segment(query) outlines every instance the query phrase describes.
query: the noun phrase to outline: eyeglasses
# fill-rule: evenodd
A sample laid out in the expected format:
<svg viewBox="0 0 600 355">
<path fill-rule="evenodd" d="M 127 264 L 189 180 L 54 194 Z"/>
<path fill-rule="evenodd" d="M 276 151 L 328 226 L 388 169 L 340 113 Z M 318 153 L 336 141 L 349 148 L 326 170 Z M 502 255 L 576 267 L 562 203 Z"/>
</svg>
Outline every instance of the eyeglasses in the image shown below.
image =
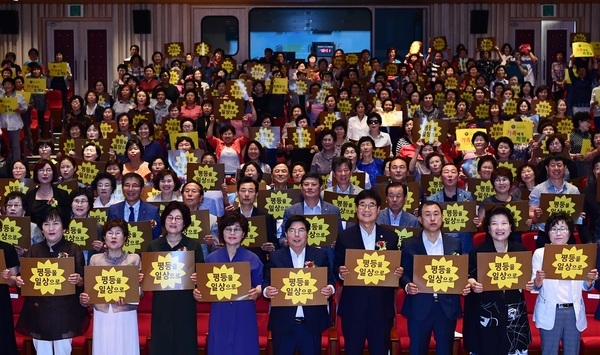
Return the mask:
<svg viewBox="0 0 600 355">
<path fill-rule="evenodd" d="M 230 234 L 239 234 L 243 232 L 242 228 L 238 227 L 228 227 L 224 228 L 224 231 Z"/>
<path fill-rule="evenodd" d="M 291 234 L 297 234 L 304 235 L 308 232 L 307 231 L 305 228 L 294 229 L 296 228 L 290 228 L 286 231 Z"/>
<path fill-rule="evenodd" d="M 41 168 L 43 169 L 39 169 L 38 172 L 39 173 L 53 173 L 53 170 L 50 168 Z"/>
<path fill-rule="evenodd" d="M 19 166 L 15 166 L 14 165 L 13 170 L 20 171 L 25 171 L 26 169 L 25 167 Z"/>
<path fill-rule="evenodd" d="M 85 200 L 81 199 L 83 200 L 73 200 L 73 203 L 76 205 L 85 205 L 89 203 L 89 202 L 86 198 Z"/>
<path fill-rule="evenodd" d="M 551 227 L 550 232 L 555 233 L 566 233 L 568 230 L 569 229 L 564 227 L 560 227 L 558 228 L 552 228 Z"/>
<path fill-rule="evenodd" d="M 368 122 L 368 124 L 377 124 L 381 123 L 377 120 L 370 120 L 366 122 Z"/>
<path fill-rule="evenodd" d="M 359 205 L 358 203 L 358 208 L 362 210 L 366 210 L 367 209 L 372 210 L 376 208 L 377 206 L 376 204 L 372 203 L 368 204 L 364 203 L 360 203 Z"/>
<path fill-rule="evenodd" d="M 175 221 L 179 223 L 179 222 L 183 221 L 183 217 L 181 216 L 174 216 L 170 215 L 166 217 L 166 221 L 171 222 Z"/>
</svg>

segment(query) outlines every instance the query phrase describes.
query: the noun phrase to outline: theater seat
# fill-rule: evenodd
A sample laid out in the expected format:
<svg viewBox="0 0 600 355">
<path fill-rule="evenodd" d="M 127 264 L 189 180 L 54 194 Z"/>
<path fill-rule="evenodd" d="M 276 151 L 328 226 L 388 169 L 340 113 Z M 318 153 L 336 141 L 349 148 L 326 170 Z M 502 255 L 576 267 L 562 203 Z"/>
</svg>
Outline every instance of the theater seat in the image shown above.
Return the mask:
<svg viewBox="0 0 600 355">
<path fill-rule="evenodd" d="M 24 298 L 19 295 L 16 288 L 10 288 L 11 300 L 13 315 L 14 326 L 16 327 L 24 302 Z M 33 345 L 32 340 L 30 337 L 17 332 L 15 332 L 17 347 L 21 355 L 31 355 L 33 352 Z"/>
<path fill-rule="evenodd" d="M 585 306 L 587 322 L 587 328 L 581 333 L 581 349 L 580 354 L 600 354 L 600 320 L 594 319 L 595 312 L 600 302 L 600 293 L 595 290 L 588 292 L 583 292 L 583 298 Z"/>
</svg>

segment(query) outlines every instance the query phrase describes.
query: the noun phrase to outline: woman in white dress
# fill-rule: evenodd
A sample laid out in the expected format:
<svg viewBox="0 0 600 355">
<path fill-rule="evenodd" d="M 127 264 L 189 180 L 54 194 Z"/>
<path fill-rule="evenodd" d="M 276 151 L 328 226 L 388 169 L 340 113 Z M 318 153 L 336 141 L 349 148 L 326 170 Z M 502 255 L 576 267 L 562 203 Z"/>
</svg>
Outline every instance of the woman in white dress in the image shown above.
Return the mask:
<svg viewBox="0 0 600 355">
<path fill-rule="evenodd" d="M 94 310 L 93 325 L 93 355 L 139 355 L 139 345 L 137 315 L 137 304 L 126 304 L 122 298 L 118 302 L 92 305 Z M 106 247 L 106 252 L 93 255 L 90 260 L 89 266 L 105 266 L 132 265 L 140 267 L 140 257 L 136 254 L 129 254 L 124 251 L 123 247 L 129 236 L 128 224 L 120 219 L 113 219 L 106 222 L 102 229 L 102 234 Z M 88 294 L 80 293 L 80 303 L 84 306 L 88 307 L 90 298 Z"/>
</svg>

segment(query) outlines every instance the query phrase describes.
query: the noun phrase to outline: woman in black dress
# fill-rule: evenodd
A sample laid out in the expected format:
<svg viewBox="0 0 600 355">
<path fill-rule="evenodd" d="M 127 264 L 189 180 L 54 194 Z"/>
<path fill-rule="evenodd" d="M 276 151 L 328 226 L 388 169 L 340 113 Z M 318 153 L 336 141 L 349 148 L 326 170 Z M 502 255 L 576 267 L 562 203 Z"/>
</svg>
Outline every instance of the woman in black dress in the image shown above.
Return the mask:
<svg viewBox="0 0 600 355">
<path fill-rule="evenodd" d="M 71 342 L 73 338 L 83 333 L 89 324 L 89 314 L 86 308 L 81 307 L 79 303 L 79 295 L 83 290 L 84 283 L 83 278 L 85 261 L 82 250 L 75 244 L 62 237 L 69 223 L 68 215 L 55 208 L 52 208 L 39 219 L 38 225 L 42 230 L 45 240 L 32 245 L 22 258 L 74 258 L 75 272 L 67 276 L 67 282 L 76 286 L 76 292 L 72 295 L 44 297 L 40 296 L 29 296 L 25 298 L 24 305 L 17 324 L 17 331 L 33 338 L 34 346 L 38 355 L 71 355 Z M 17 286 L 22 287 L 27 281 L 18 276 L 16 280 Z"/>
<path fill-rule="evenodd" d="M 13 245 L 0 241 L 0 252 L 4 253 L 6 269 L 2 270 L 2 277 L 6 280 L 6 284 L 0 284 L 0 349 L 2 349 L 2 354 L 9 355 L 15 355 L 19 354 L 17 347 L 14 330 L 12 304 L 10 299 L 9 288 L 16 285 L 16 276 L 18 272 L 19 261 L 17 253 Z"/>
<path fill-rule="evenodd" d="M 153 308 L 151 326 L 152 339 L 150 349 L 150 355 L 179 354 L 184 355 L 197 353 L 197 337 L 196 306 L 192 291 L 186 290 L 176 290 L 174 291 L 158 291 L 153 293 Z M 160 238 L 153 240 L 150 244 L 147 251 L 151 252 L 168 251 L 195 251 L 195 263 L 204 262 L 201 246 L 197 239 L 188 238 L 184 233 L 191 223 L 191 214 L 189 208 L 181 202 L 173 201 L 166 206 L 161 216 L 161 221 L 167 233 Z"/>
<path fill-rule="evenodd" d="M 509 236 L 516 226 L 511 211 L 503 206 L 492 208 L 486 215 L 484 223 L 487 232 L 485 241 L 475 247 L 469 254 L 469 281 L 472 291 L 465 299 L 463 334 L 466 349 L 472 354 L 501 355 L 526 353 L 531 337 L 524 296 L 522 290 L 504 290 L 500 291 L 484 290 L 482 285 L 477 279 L 477 258 L 479 253 L 501 253 L 521 251 L 527 251 L 521 244 L 509 242 Z"/>
</svg>

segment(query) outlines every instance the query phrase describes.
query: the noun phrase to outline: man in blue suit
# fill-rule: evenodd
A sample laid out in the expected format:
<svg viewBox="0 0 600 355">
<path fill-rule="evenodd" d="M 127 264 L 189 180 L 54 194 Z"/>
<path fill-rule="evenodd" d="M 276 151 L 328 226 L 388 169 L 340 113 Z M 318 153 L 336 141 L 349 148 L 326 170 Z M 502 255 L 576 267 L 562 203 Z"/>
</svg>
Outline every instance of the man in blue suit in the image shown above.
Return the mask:
<svg viewBox="0 0 600 355">
<path fill-rule="evenodd" d="M 321 342 L 321 333 L 331 326 L 327 305 L 321 306 L 309 306 L 271 307 L 268 328 L 272 333 L 274 354 L 294 354 L 297 349 L 300 355 L 307 355 L 320 354 Z M 265 298 L 274 298 L 280 291 L 271 285 L 271 268 L 293 268 L 326 267 L 328 276 L 327 285 L 319 289 L 321 296 L 328 298 L 335 293 L 333 272 L 329 266 L 327 254 L 324 250 L 307 245 L 308 235 L 310 224 L 304 216 L 294 215 L 289 218 L 284 226 L 288 246 L 270 253 L 270 263 L 266 266 L 263 286 Z"/>
<path fill-rule="evenodd" d="M 420 226 L 417 218 L 412 213 L 404 211 L 403 210 L 405 203 L 408 190 L 406 185 L 398 182 L 392 182 L 386 186 L 385 191 L 388 207 L 380 211 L 377 220 L 377 224 L 382 224 L 403 227 L 418 227 Z"/>
<path fill-rule="evenodd" d="M 152 238 L 156 239 L 160 237 L 162 230 L 158 207 L 152 205 L 148 203 L 141 201 L 140 197 L 144 181 L 142 177 L 136 173 L 126 173 L 122 179 L 122 189 L 125 200 L 109 207 L 108 216 L 108 220 L 115 219 L 122 219 L 128 222 L 154 221 L 152 229 Z"/>
<path fill-rule="evenodd" d="M 442 220 L 442 210 L 439 204 L 433 201 L 424 201 L 419 208 L 419 220 L 423 228 L 422 234 L 404 240 L 402 244 L 402 253 L 401 264 L 405 272 L 401 279 L 401 285 L 407 293 L 402 309 L 402 313 L 408 320 L 408 330 L 410 341 L 410 355 L 417 355 L 427 354 L 432 331 L 436 342 L 436 355 L 451 355 L 454 339 L 454 332 L 457 319 L 462 316 L 462 312 L 459 295 L 419 293 L 417 285 L 413 283 L 414 255 L 446 255 L 461 254 L 461 243 L 458 239 L 441 234 Z M 470 291 L 470 286 L 467 282 L 462 294 L 467 295 Z"/>
<path fill-rule="evenodd" d="M 390 333 L 395 312 L 395 297 L 397 289 L 393 287 L 349 286 L 344 286 L 341 294 L 338 313 L 342 320 L 342 331 L 345 341 L 345 350 L 347 355 L 363 355 L 365 340 L 367 340 L 369 353 L 373 355 L 387 355 L 390 347 Z M 393 232 L 376 224 L 381 203 L 381 199 L 377 193 L 372 190 L 363 190 L 356 196 L 355 201 L 357 208 L 357 224 L 339 233 L 336 241 L 335 248 L 334 270 L 339 281 L 343 282 L 349 271 L 345 258 L 347 249 L 374 250 L 398 250 L 398 236 Z M 396 276 L 401 277 L 403 272 L 402 267 L 398 267 L 393 271 Z"/>
</svg>

